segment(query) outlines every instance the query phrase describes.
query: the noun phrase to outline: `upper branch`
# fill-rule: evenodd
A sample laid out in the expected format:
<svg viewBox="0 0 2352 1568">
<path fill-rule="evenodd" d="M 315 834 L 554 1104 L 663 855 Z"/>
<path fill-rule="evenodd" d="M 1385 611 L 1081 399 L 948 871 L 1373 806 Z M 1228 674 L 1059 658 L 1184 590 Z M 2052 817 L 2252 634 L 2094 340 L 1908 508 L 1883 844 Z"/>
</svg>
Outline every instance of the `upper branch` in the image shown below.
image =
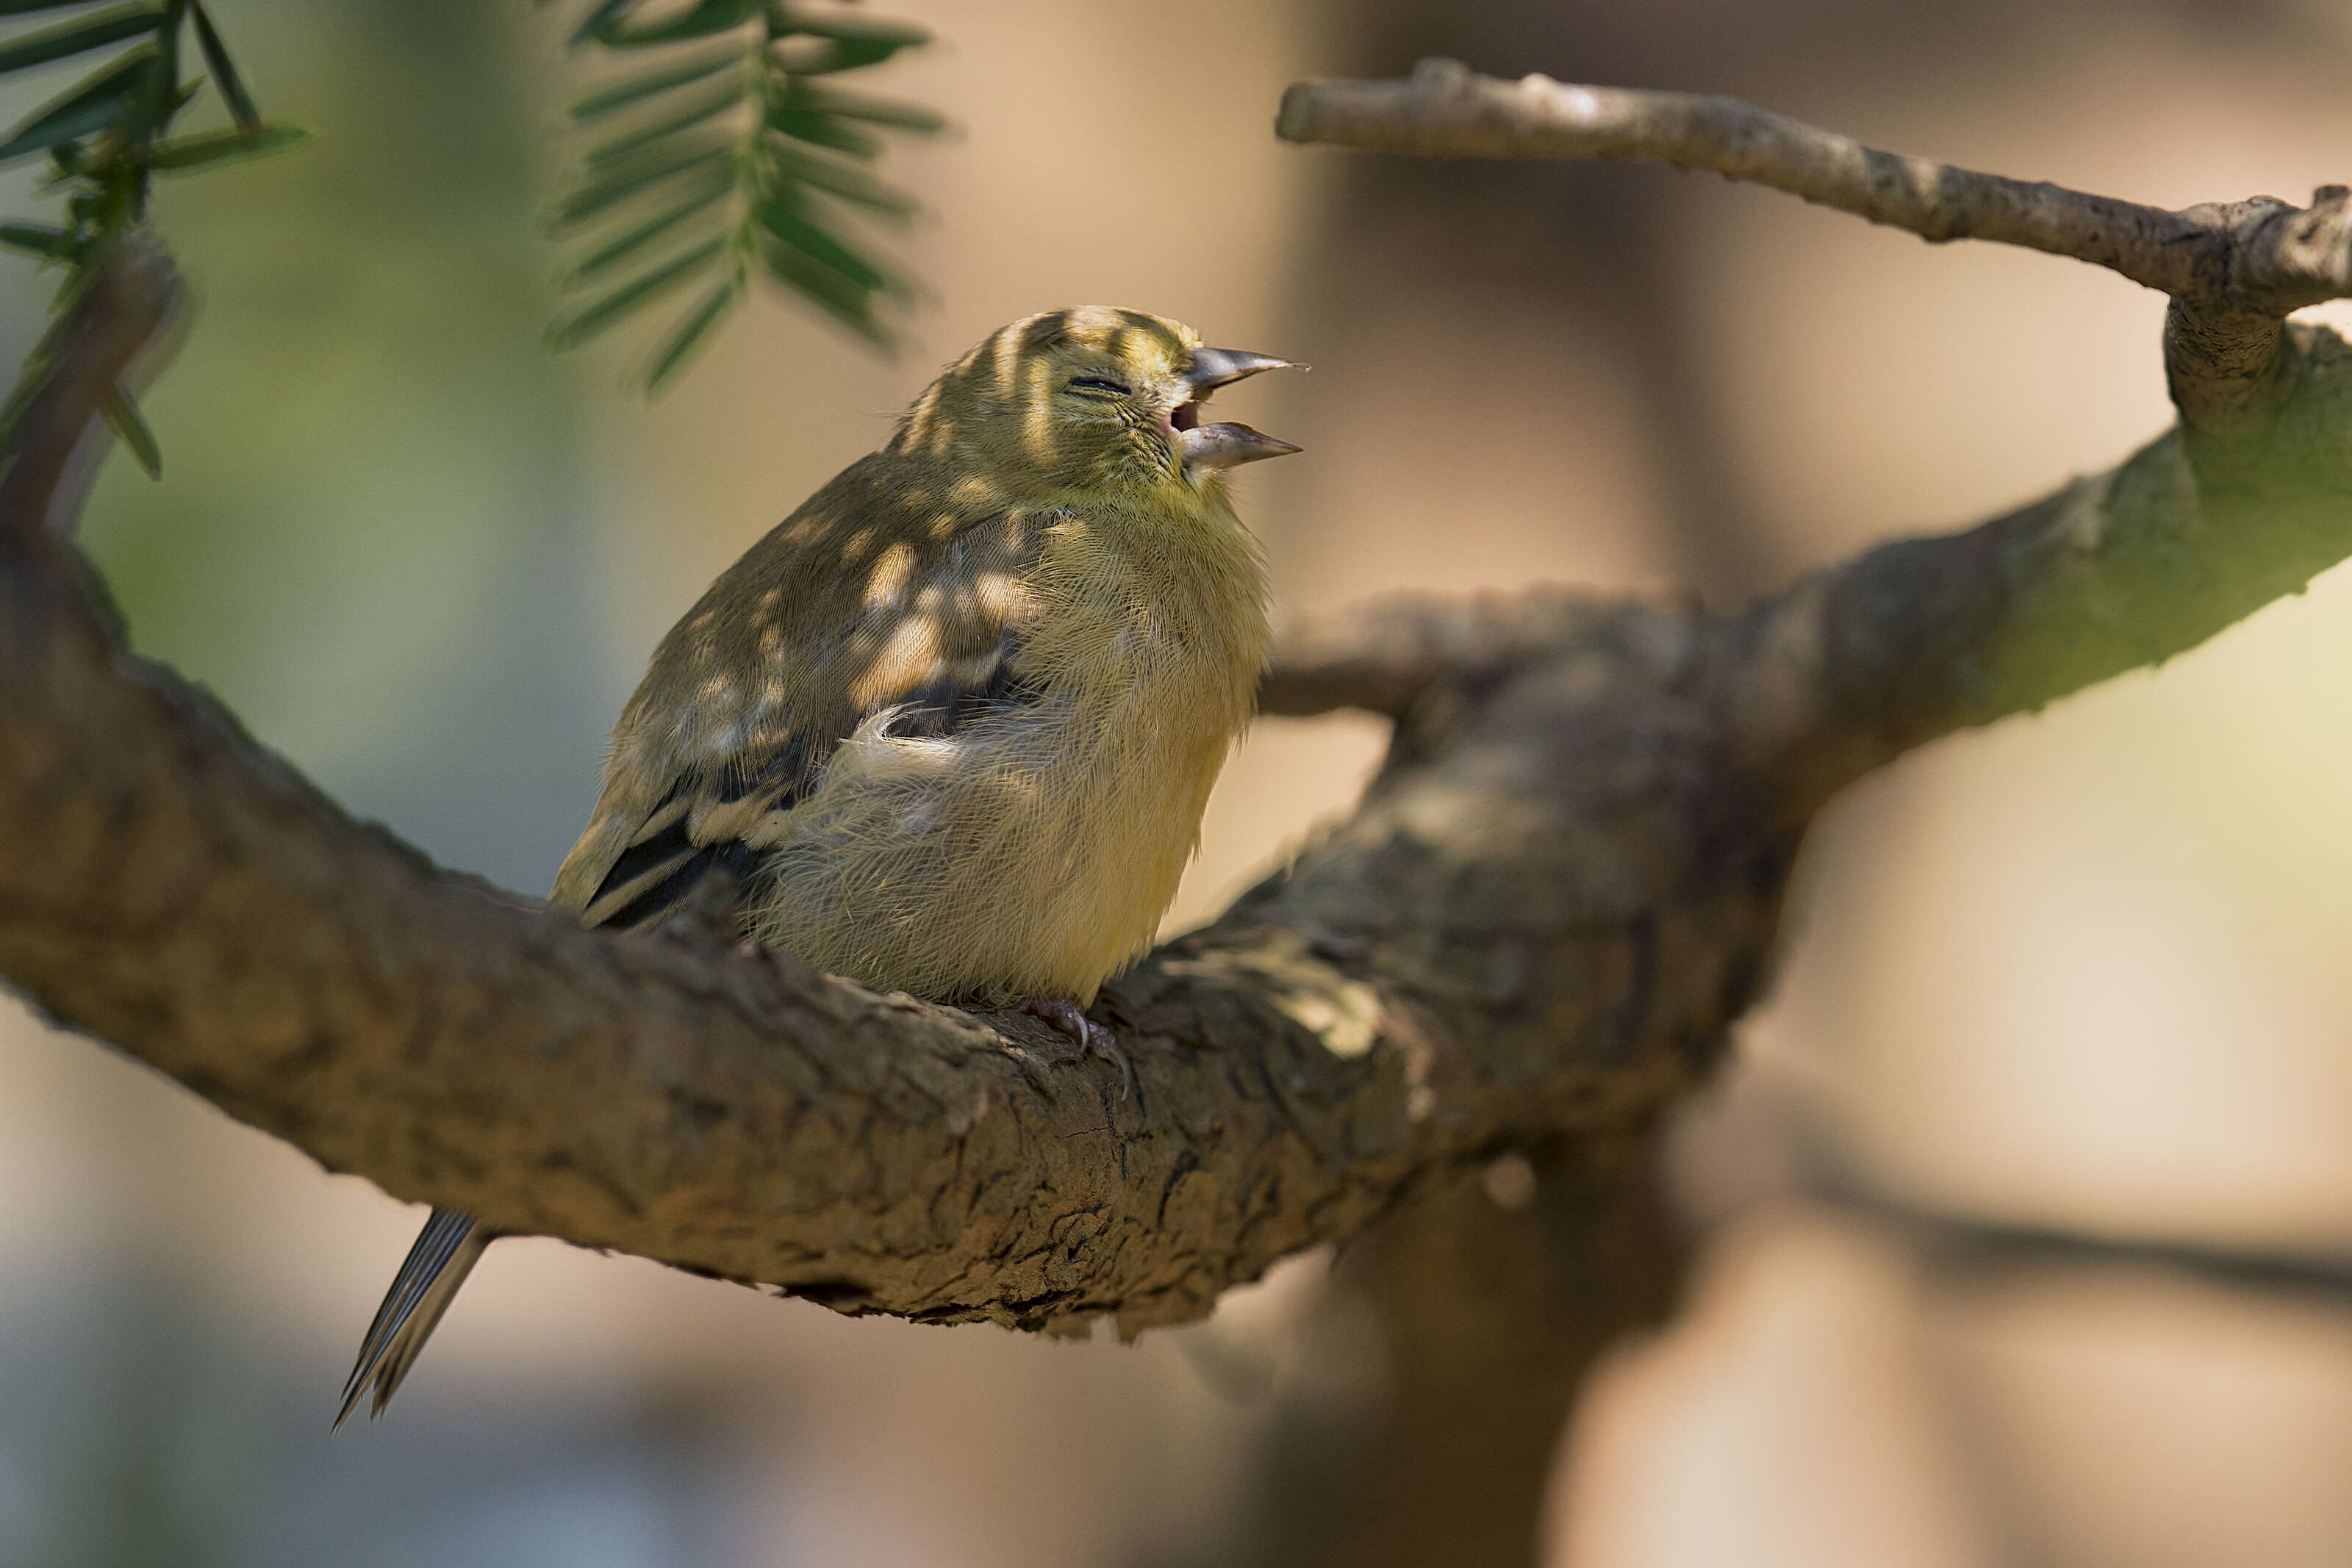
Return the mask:
<svg viewBox="0 0 2352 1568">
<path fill-rule="evenodd" d="M 1442 156 L 1645 160 L 1705 170 L 1776 189 L 1937 242 L 1971 237 L 2018 245 L 2099 265 L 2173 297 L 2205 297 L 2279 314 L 2352 292 L 2352 191 L 2325 186 L 2306 210 L 2269 198 L 2174 211 L 1884 152 L 1727 97 L 1565 84 L 1534 74 L 1512 83 L 1477 75 L 1455 61 L 1428 59 L 1405 81 L 1301 81 L 1286 91 L 1276 126 L 1285 140 Z"/>
<path fill-rule="evenodd" d="M 1937 242 L 1971 237 L 2021 246 L 2105 267 L 2179 301 L 2166 345 L 2173 396 L 2189 427 L 2226 429 L 2266 398 L 2276 366 L 2277 323 L 2294 309 L 2352 294 L 2352 188 L 2322 186 L 2305 209 L 2267 196 L 2174 211 L 1887 152 L 1726 97 L 1564 84 L 1533 74 L 1515 83 L 1476 75 L 1456 62 L 1433 58 L 1402 81 L 1300 81 L 1285 93 L 1276 131 L 1290 141 L 1444 156 L 1651 160 L 1762 184 Z"/>
</svg>

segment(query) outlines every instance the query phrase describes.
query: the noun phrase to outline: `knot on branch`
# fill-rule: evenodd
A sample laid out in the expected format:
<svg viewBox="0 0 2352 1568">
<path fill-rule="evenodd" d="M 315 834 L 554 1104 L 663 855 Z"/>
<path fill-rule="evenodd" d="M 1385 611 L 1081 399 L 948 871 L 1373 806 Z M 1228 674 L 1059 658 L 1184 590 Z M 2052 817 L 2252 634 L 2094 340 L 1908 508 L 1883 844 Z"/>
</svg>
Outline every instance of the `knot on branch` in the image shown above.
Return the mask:
<svg viewBox="0 0 2352 1568">
<path fill-rule="evenodd" d="M 2273 197 L 2261 197 L 2236 205 L 2242 213 L 2229 227 L 2238 261 L 2231 285 L 2243 305 L 2279 316 L 2352 293 L 2352 187 L 2334 183 L 2315 189 L 2308 207 L 2299 208 Z"/>
</svg>

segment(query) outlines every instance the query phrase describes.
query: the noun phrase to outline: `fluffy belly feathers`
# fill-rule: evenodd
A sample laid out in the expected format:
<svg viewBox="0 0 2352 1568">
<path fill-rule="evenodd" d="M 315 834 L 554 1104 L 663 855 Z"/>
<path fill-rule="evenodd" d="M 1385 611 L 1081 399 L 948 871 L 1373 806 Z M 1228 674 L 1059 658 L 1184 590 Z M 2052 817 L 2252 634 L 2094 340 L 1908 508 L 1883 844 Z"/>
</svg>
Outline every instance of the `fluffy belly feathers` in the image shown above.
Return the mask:
<svg viewBox="0 0 2352 1568">
<path fill-rule="evenodd" d="M 1070 997 L 1089 1003 L 1102 981 L 1148 947 L 1194 847 L 1208 791 L 1245 716 L 1236 712 L 1171 723 L 1170 713 L 1204 705 L 1153 700 L 1178 695 L 1134 689 L 1112 708 L 1060 698 L 1009 708 L 944 738 L 891 737 L 883 720 L 869 721 L 836 752 L 818 789 L 788 817 L 767 869 L 774 888 L 753 915 L 752 936 L 834 972 L 925 996 L 995 1004 L 1025 997 Z"/>
</svg>

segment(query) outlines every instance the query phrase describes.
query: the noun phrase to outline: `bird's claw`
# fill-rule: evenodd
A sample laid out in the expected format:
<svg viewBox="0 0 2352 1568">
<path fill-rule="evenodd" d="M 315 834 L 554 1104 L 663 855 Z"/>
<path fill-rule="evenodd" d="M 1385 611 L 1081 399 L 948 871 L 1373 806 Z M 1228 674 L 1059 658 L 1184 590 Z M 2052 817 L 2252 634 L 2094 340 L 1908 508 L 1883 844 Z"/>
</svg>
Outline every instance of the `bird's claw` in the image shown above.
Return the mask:
<svg viewBox="0 0 2352 1568">
<path fill-rule="evenodd" d="M 1123 1073 L 1122 1102 L 1139 1093 L 1138 1079 L 1133 1064 L 1111 1030 L 1089 1019 L 1074 1000 L 1066 998 L 1032 998 L 1022 1004 L 1022 1010 L 1052 1025 L 1085 1048 L 1090 1053 L 1116 1063 Z"/>
</svg>

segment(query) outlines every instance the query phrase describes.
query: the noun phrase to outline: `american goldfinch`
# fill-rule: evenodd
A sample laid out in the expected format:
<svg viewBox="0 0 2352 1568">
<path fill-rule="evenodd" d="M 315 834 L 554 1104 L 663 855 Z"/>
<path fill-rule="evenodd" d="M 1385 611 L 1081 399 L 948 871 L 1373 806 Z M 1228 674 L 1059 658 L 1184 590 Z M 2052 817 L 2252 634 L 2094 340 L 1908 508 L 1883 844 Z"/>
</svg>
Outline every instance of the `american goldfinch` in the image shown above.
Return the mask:
<svg viewBox="0 0 2352 1568">
<path fill-rule="evenodd" d="M 835 973 L 939 1001 L 1027 1007 L 1128 1069 L 1108 1034 L 1083 1016 L 1102 982 L 1147 948 L 1193 850 L 1210 788 L 1251 711 L 1268 646 L 1263 562 L 1225 496 L 1228 469 L 1298 449 L 1238 423 L 1202 423 L 1200 407 L 1215 388 L 1290 361 L 1205 347 L 1188 326 L 1129 309 L 1088 308 L 1044 313 L 1006 326 L 951 365 L 908 408 L 887 444 L 838 475 L 730 568 L 662 641 L 615 729 L 600 802 L 558 874 L 550 902 L 592 925 L 646 926 L 709 897 L 697 891 L 721 874 L 742 933 Z M 370 1386 L 380 1414 L 493 1233 L 459 1210 L 434 1210 L 373 1322 L 344 1393 L 338 1427 Z"/>
</svg>

